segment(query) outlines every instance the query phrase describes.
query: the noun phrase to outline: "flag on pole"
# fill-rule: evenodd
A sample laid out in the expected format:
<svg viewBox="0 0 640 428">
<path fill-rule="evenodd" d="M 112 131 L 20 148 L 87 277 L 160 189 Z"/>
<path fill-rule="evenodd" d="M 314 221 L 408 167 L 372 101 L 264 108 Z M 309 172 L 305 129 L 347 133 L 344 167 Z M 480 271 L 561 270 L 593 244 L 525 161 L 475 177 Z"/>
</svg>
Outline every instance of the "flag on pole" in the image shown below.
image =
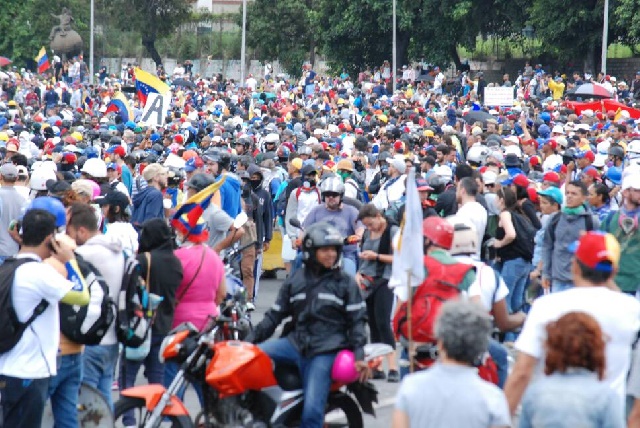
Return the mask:
<svg viewBox="0 0 640 428">
<path fill-rule="evenodd" d="M 50 65 L 45 47 L 43 46 L 40 50 L 38 54 L 35 59 L 38 65 L 38 73 L 41 74 L 45 72 L 46 70 L 50 68 Z"/>
<path fill-rule="evenodd" d="M 407 281 L 410 276 L 411 287 L 416 287 L 424 281 L 424 261 L 422 221 L 422 209 L 415 179 L 415 172 L 413 168 L 409 172 L 406 181 L 406 196 L 404 216 L 399 233 L 394 238 L 394 248 L 392 268 L 392 274 L 389 282 L 389 286 L 401 300 L 406 301 L 408 296 L 407 289 Z"/>
<path fill-rule="evenodd" d="M 148 94 L 153 92 L 165 95 L 169 93 L 170 89 L 169 85 L 164 82 L 157 77 L 139 68 L 135 68 L 134 73 L 136 91 L 139 99 L 143 106 L 146 104 Z"/>
<path fill-rule="evenodd" d="M 196 228 L 198 224 L 198 220 L 210 204 L 214 195 L 220 188 L 226 180 L 226 175 L 223 175 L 221 179 L 215 182 L 194 195 L 178 208 L 171 221 L 172 227 L 186 235 Z"/>
</svg>

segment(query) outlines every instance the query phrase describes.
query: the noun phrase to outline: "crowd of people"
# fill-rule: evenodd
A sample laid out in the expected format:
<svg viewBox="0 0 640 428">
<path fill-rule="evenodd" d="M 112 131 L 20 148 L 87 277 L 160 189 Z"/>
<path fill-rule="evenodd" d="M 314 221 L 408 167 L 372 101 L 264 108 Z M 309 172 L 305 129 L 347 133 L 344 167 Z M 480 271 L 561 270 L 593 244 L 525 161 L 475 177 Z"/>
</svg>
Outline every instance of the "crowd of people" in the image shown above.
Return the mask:
<svg viewBox="0 0 640 428">
<path fill-rule="evenodd" d="M 368 377 L 361 349 L 368 340 L 401 347 L 402 357 L 388 356 L 386 369 L 372 372 L 373 379 L 401 382 L 393 426 L 509 426 L 521 403 L 520 426 L 623 426 L 628 415 L 631 426 L 640 426 L 640 404 L 626 407 L 626 397 L 640 398 L 640 362 L 630 357 L 640 317 L 637 295 L 640 273 L 640 123 L 625 110 L 576 112 L 564 100 L 564 91 L 594 79 L 580 73 L 551 75 L 528 65 L 512 85 L 508 76 L 491 86 L 515 86 L 513 106 L 484 105 L 484 75 L 464 71 L 451 86 L 438 66 L 416 72 L 406 67 L 393 93 L 388 62 L 353 79 L 345 72 L 338 77 L 321 76 L 306 64 L 299 82 L 273 73 L 243 82 L 194 74 L 188 62 L 171 74 L 158 70 L 163 81 L 182 80 L 171 88 L 171 108 L 161 127 L 142 123 L 143 99 L 128 94 L 130 117 L 110 108 L 113 98 L 136 79 L 133 65 L 115 76 L 102 67 L 97 85 L 89 85 L 78 58 L 57 79 L 15 69 L 5 74 L 0 95 L 0 261 L 28 258 L 36 269 L 16 268 L 12 287 L 17 318 L 24 323 L 42 298 L 51 303 L 27 328 L 17 345 L 0 356 L 0 399 L 6 426 L 32 426 L 50 397 L 57 426 L 78 426 L 74 417 L 80 381 L 97 387 L 111 405 L 111 390 L 131 387 L 142 364 L 149 383 L 166 383 L 176 375 L 177 367 L 161 364 L 157 351 L 170 328 L 188 320 L 200 329 L 226 296 L 225 271 L 221 256 L 231 248 L 243 247 L 240 271 L 251 308 L 259 295 L 263 256 L 277 250 L 287 275 L 276 302 L 248 340 L 264 342 L 287 315 L 299 319 L 287 339 L 260 345 L 273 357 L 313 368 L 303 381 L 316 396 L 304 405 L 303 426 L 320 426 L 328 384 L 331 357 L 340 348 L 353 348 L 362 378 Z M 122 254 L 137 259 L 153 293 L 163 297 L 152 329 L 150 351 L 142 361 L 120 355 L 114 326 L 98 345 L 79 346 L 58 332 L 57 301 L 76 302 L 84 280 L 72 265 L 76 256 L 93 264 L 116 300 L 126 266 Z M 426 277 L 454 283 L 470 301 L 446 302 L 433 332 L 432 352 L 440 362 L 418 374 L 405 376 L 416 349 L 390 321 L 407 294 L 389 288 L 396 240 L 402 229 L 409 176 L 415 177 L 422 210 Z M 216 182 L 223 183 L 196 223 L 175 213 Z M 474 373 L 478 358 L 487 351 L 497 367 L 497 387 L 489 386 Z M 619 101 L 631 103 L 640 89 L 640 71 L 628 92 L 610 76 L 599 76 Z M 516 350 L 518 359 L 509 374 L 508 352 Z M 282 248 L 270 248 L 276 234 L 282 236 Z M 233 221 L 243 212 L 249 219 L 239 227 Z M 503 333 L 491 339 L 492 326 Z M 313 295 L 306 285 L 319 284 Z"/>
</svg>

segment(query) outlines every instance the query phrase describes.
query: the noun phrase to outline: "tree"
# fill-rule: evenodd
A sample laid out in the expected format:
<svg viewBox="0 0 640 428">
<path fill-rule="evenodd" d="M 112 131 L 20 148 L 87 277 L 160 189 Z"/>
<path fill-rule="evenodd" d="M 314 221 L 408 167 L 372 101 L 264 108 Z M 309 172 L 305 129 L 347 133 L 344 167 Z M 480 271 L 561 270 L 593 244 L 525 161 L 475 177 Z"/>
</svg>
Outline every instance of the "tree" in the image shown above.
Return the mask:
<svg viewBox="0 0 640 428">
<path fill-rule="evenodd" d="M 135 31 L 141 34 L 142 44 L 157 65 L 162 65 L 162 59 L 155 46 L 156 41 L 173 33 L 181 25 L 187 22 L 191 17 L 193 0 L 101 0 L 100 6 L 106 13 L 115 18 L 110 20 L 110 24 L 124 31 Z"/>
<path fill-rule="evenodd" d="M 309 14 L 312 8 L 312 0 L 301 1 L 297 0 L 256 0 L 248 4 L 247 15 L 247 45 L 256 50 L 256 55 L 259 59 L 272 61 L 277 59 L 286 71 L 292 75 L 299 75 L 301 66 L 308 57 L 313 65 L 314 59 L 316 39 L 315 32 L 311 26 Z M 238 25 L 242 24 L 241 15 L 238 20 Z"/>
</svg>

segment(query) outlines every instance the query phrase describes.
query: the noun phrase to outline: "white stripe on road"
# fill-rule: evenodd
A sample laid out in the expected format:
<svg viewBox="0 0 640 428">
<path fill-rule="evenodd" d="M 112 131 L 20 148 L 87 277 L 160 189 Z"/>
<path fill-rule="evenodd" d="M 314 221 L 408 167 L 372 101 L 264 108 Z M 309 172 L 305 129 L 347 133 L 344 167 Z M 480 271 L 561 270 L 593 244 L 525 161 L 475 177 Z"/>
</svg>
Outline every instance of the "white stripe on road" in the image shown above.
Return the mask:
<svg viewBox="0 0 640 428">
<path fill-rule="evenodd" d="M 329 423 L 333 423 L 344 419 L 344 413 L 337 410 L 330 413 L 325 416 L 325 422 Z M 386 399 L 382 400 L 378 403 L 374 404 L 374 410 L 376 410 L 394 405 L 396 400 L 394 396 Z"/>
</svg>

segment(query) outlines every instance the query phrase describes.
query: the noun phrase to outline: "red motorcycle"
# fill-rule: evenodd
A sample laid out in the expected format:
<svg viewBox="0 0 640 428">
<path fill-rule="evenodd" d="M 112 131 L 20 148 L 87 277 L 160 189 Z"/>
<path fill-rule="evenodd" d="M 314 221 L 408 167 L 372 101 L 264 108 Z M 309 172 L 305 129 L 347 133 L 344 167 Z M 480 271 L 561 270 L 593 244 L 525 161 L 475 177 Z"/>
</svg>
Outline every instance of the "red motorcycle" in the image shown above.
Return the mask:
<svg viewBox="0 0 640 428">
<path fill-rule="evenodd" d="M 223 328 L 227 327 L 229 332 L 234 329 L 229 326 L 230 318 L 220 317 L 199 332 L 189 323 L 178 326 L 166 337 L 160 352 L 165 361 L 174 361 L 181 365 L 175 379 L 166 390 L 162 385 L 147 385 L 130 388 L 121 392 L 121 399 L 115 404 L 115 417 L 117 425 L 126 411 L 135 410 L 137 427 L 156 428 L 166 418 L 172 422 L 174 427 L 249 427 L 253 428 L 277 426 L 294 427 L 299 425 L 304 399 L 302 384 L 297 367 L 276 365 L 257 345 L 238 341 L 224 341 Z M 377 402 L 377 391 L 372 383 L 348 382 L 334 380 L 328 399 L 325 414 L 340 410 L 347 422 L 336 426 L 363 427 L 362 412 L 374 415 L 373 403 Z M 184 404 L 176 395 L 188 382 L 197 383 L 203 386 L 204 407 L 193 423 Z M 365 347 L 366 360 L 372 368 L 380 366 L 383 356 L 394 351 L 389 346 L 376 344 Z"/>
</svg>

